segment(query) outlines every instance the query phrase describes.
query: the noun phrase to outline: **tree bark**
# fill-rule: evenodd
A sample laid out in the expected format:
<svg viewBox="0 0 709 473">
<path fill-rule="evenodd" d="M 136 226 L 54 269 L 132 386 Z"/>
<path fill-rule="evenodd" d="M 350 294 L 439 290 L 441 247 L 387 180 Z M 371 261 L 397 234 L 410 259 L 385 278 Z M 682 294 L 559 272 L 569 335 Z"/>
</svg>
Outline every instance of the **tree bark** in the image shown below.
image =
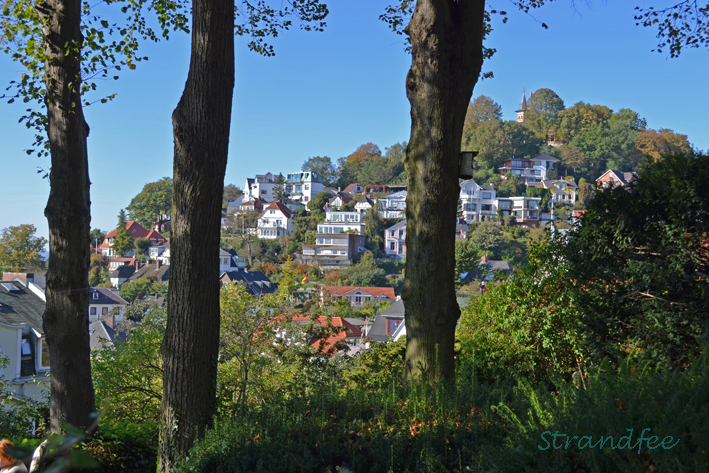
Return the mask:
<svg viewBox="0 0 709 473">
<path fill-rule="evenodd" d="M 87 139 L 89 128 L 84 119 L 80 96 L 82 35 L 80 30 L 81 0 L 47 0 L 35 5 L 44 23 L 43 28 L 45 63 L 46 102 L 48 123 L 47 129 L 50 146 L 51 168 L 49 176 L 51 187 L 49 199 L 45 211 L 49 227 L 49 257 L 46 281 L 46 310 L 43 317 L 43 325 L 50 358 L 50 403 L 51 431 L 59 432 L 64 421 L 76 427 L 88 427 L 92 422 L 91 416 L 96 410 L 91 373 L 88 322 L 88 274 L 90 259 L 90 208 Z"/>
<path fill-rule="evenodd" d="M 194 0 L 190 67 L 184 92 L 173 114 L 174 144 L 174 168 L 171 246 L 172 257 L 168 305 L 168 317 L 164 343 L 164 392 L 162 404 L 163 422 L 160 433 L 159 466 L 162 472 L 172 472 L 177 462 L 185 457 L 197 436 L 201 436 L 206 428 L 211 425 L 215 409 L 220 310 L 219 302 L 218 255 L 223 184 L 227 158 L 234 78 L 234 0 Z"/>
<path fill-rule="evenodd" d="M 418 0 L 412 19 L 406 29 L 412 43 L 412 65 L 406 79 L 407 96 L 411 104 L 412 127 L 405 162 L 408 178 L 406 279 L 402 294 L 404 302 L 407 334 L 406 370 L 408 379 L 435 381 L 454 378 L 454 347 L 455 327 L 461 312 L 456 301 L 454 281 L 456 208 L 459 196 L 458 164 L 465 114 L 483 63 L 484 0 Z"/>
</svg>

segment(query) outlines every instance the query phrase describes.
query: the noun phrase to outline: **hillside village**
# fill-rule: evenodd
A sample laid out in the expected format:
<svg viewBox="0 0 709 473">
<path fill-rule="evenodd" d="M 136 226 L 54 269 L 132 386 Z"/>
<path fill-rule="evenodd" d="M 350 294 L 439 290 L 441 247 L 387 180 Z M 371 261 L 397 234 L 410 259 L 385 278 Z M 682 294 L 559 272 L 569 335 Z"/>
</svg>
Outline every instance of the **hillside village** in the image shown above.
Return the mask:
<svg viewBox="0 0 709 473">
<path fill-rule="evenodd" d="M 502 122 L 500 106 L 484 95 L 470 103 L 458 159 L 458 207 L 451 242 L 455 241 L 455 293 L 461 312 L 457 322 L 454 396 L 474 399 L 459 413 L 429 410 L 444 392 L 443 384 L 422 387 L 422 396 L 404 382 L 407 323 L 402 292 L 406 280 L 407 218 L 406 142 L 382 150 L 368 142 L 335 163 L 328 157 L 309 157 L 298 170 L 264 168 L 238 186 L 229 183 L 223 190 L 218 268 L 212 277 L 221 286 L 216 412 L 226 431 L 213 430 L 201 449 L 242 448 L 244 463 L 259 445 L 264 413 L 275 416 L 266 421 L 287 437 L 272 441 L 279 454 L 290 438 L 316 439 L 313 456 L 329 450 L 334 459 L 314 461 L 352 465 L 362 452 L 358 439 L 376 431 L 372 445 L 388 437 L 407 446 L 388 449 L 371 463 L 386 467 L 407 462 L 412 445 L 425 445 L 412 456 L 447 455 L 449 439 L 459 458 L 448 458 L 442 471 L 462 471 L 460 452 L 483 439 L 496 438 L 484 452 L 502 451 L 498 439 L 517 439 L 500 407 L 531 412 L 543 404 L 551 413 L 558 398 L 572 406 L 602 375 L 623 385 L 608 391 L 600 418 L 584 403 L 580 420 L 602 418 L 602 428 L 630 410 L 628 393 L 669 392 L 688 400 L 677 403 L 690 413 L 670 417 L 695 419 L 707 403 L 694 393 L 709 392 L 694 381 L 674 392 L 674 378 L 653 378 L 657 390 L 636 389 L 636 364 L 648 361 L 669 368 L 666 375 L 706 381 L 706 362 L 683 372 L 701 352 L 706 332 L 707 233 L 705 227 L 707 157 L 692 153 L 687 137 L 666 129 L 650 130 L 636 112 L 580 103 L 567 108 L 550 88 L 522 97 L 515 121 Z M 105 463 L 125 464 L 100 442 L 115 440 L 153 472 L 164 377 L 163 352 L 170 282 L 172 179 L 167 177 L 146 185 L 119 214 L 115 229 L 92 229 L 87 314 L 95 399 L 110 403 L 96 453 Z M 0 425 L 17 436 L 42 437 L 51 367 L 44 325 L 46 270 L 37 254 L 30 265 L 6 266 L 0 286 L 0 352 L 5 358 L 0 385 L 12 410 L 0 411 Z M 328 404 L 308 434 L 303 426 L 318 404 Z M 530 417 L 530 451 L 537 454 L 537 421 Z M 284 428 L 295 411 L 297 436 Z M 707 450 L 690 444 L 685 459 Z M 707 429 L 672 425 L 671 433 Z M 32 237 L 33 225 L 10 228 Z M 556 108 L 554 120 L 538 112 Z M 286 414 L 268 410 L 273 406 L 287 406 Z M 636 355 L 626 373 L 622 360 Z M 265 454 L 262 463 L 271 468 L 273 455 Z M 339 415 L 354 418 L 341 428 Z M 409 311 L 409 329 L 413 332 L 416 321 Z M 375 403 L 379 412 L 364 423 Z M 594 374 L 601 367 L 614 366 L 608 373 Z M 295 463 L 305 455 L 298 444 Z M 280 471 L 292 471 L 289 458 Z"/>
<path fill-rule="evenodd" d="M 276 293 L 286 265 L 302 280 L 293 295 L 294 309 L 305 315 L 312 306 L 331 307 L 332 323 L 344 329 L 327 343 L 331 347 L 344 340 L 351 356 L 368 347 L 370 341 L 397 340 L 406 333 L 401 292 L 406 254 L 406 206 L 407 188 L 402 162 L 406 143 L 393 145 L 384 155 L 370 142 L 338 162 L 339 176 L 329 158 L 314 157 L 304 162 L 302 171 L 267 172 L 246 178 L 242 188 L 226 185 L 222 215 L 222 244 L 219 253 L 219 280 L 222 285 L 234 282 L 244 286 L 255 298 Z M 459 206 L 456 225 L 456 285 L 460 302 L 484 294 L 486 285 L 508 277 L 517 265 L 525 263 L 528 242 L 543 235 L 543 228 L 553 222 L 555 228 L 564 230 L 578 221 L 596 190 L 628 185 L 634 178 L 635 172 L 607 169 L 592 181 L 569 174 L 568 147 L 556 129 L 549 127 L 533 156 L 498 159 L 499 166 L 486 170 L 487 162 L 475 153 L 461 152 Z M 127 307 L 141 301 L 165 306 L 170 274 L 170 213 L 140 208 L 139 194 L 127 209 L 146 225 L 119 213 L 119 226 L 107 233 L 94 229 L 89 314 L 92 349 L 121 340 L 120 329 Z M 27 315 L 16 322 L 22 324 L 21 360 L 11 360 L 10 371 L 14 370 L 18 395 L 38 393 L 37 383 L 47 376 L 48 363 L 41 355 L 44 349 L 41 322 L 44 280 L 41 271 L 3 274 L 3 291 L 26 299 Z M 527 126 L 527 98 L 524 94 L 515 120 L 507 126 Z M 482 122 L 475 131 L 466 125 L 463 147 L 475 142 L 474 136 L 486 125 Z M 156 186 L 170 197 L 170 178 L 146 185 L 153 194 Z M 477 99 L 469 109 L 469 116 L 474 116 Z M 494 108 L 484 96 L 481 105 Z M 346 310 L 337 300 L 348 301 Z M 575 108 L 589 108 L 581 102 Z"/>
</svg>

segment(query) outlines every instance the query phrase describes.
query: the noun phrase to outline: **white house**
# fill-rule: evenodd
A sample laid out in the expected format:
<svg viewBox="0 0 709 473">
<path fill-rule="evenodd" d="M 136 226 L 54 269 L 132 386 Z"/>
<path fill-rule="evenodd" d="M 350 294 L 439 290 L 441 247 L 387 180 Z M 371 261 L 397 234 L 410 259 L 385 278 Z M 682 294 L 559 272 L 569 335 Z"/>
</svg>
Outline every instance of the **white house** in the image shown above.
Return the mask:
<svg viewBox="0 0 709 473">
<path fill-rule="evenodd" d="M 303 244 L 302 248 L 303 256 L 303 260 L 306 264 L 317 265 L 320 267 L 327 267 L 348 266 L 355 260 L 366 250 L 365 246 L 366 236 L 347 233 L 316 233 L 316 244 Z"/>
<path fill-rule="evenodd" d="M 355 211 L 365 213 L 369 211 L 377 203 L 376 199 L 372 199 L 365 197 L 355 203 Z"/>
<path fill-rule="evenodd" d="M 469 223 L 478 222 L 496 217 L 497 213 L 496 191 L 492 185 L 479 185 L 473 180 L 466 180 L 460 183 L 461 189 L 460 193 L 461 209 L 463 214 L 463 218 Z"/>
<path fill-rule="evenodd" d="M 322 192 L 325 188 L 322 178 L 319 173 L 315 172 L 300 171 L 300 172 L 289 173 L 286 178 L 285 185 L 285 190 L 288 197 L 296 201 L 299 201 L 305 204 L 313 199 L 318 193 Z"/>
<path fill-rule="evenodd" d="M 406 203 L 407 191 L 400 191 L 381 198 L 377 200 L 379 207 L 379 213 L 382 218 L 405 218 Z"/>
<path fill-rule="evenodd" d="M 273 193 L 273 188 L 275 184 L 276 176 L 269 172 L 264 175 L 257 175 L 253 178 L 247 178 L 244 188 L 244 198 L 243 202 L 255 200 L 258 198 L 263 199 L 270 202 L 274 200 Z"/>
<path fill-rule="evenodd" d="M 257 237 L 267 239 L 274 239 L 291 234 L 295 229 L 295 225 L 292 212 L 283 204 L 279 202 L 274 202 L 264 209 L 258 218 Z"/>
<path fill-rule="evenodd" d="M 226 271 L 236 271 L 245 269 L 246 265 L 246 259 L 242 256 L 238 256 L 234 249 L 226 249 L 220 248 L 220 253 L 219 257 L 220 261 L 220 269 L 219 267 L 220 274 Z"/>
<path fill-rule="evenodd" d="M 89 291 L 89 323 L 98 322 L 101 318 L 105 319 L 106 323 L 112 327 L 114 327 L 123 321 L 123 315 L 129 303 L 123 299 L 108 288 L 92 287 Z"/>
<path fill-rule="evenodd" d="M 498 173 L 505 175 L 510 174 L 517 177 L 526 183 L 531 183 L 538 182 L 555 177 L 554 170 L 554 165 L 560 160 L 545 153 L 543 153 L 530 159 L 516 158 L 509 159 L 504 161 L 502 166 L 498 169 Z"/>
<path fill-rule="evenodd" d="M 317 225 L 317 233 L 345 233 L 353 231 L 362 236 L 365 225 L 362 221 L 363 214 L 359 212 L 350 212 L 328 211 L 326 213 L 325 222 Z"/>
<path fill-rule="evenodd" d="M 39 286 L 29 280 L 25 283 L 16 280 L 1 282 L 0 287 L 0 356 L 7 357 L 8 364 L 0 373 L 9 383 L 8 388 L 12 397 L 19 399 L 30 397 L 41 399 L 47 396 L 46 387 L 49 381 L 49 356 L 44 334 L 42 316 L 46 306 L 46 300 L 44 292 Z"/>
<path fill-rule="evenodd" d="M 385 253 L 387 257 L 404 258 L 406 255 L 406 219 L 386 229 L 385 234 Z"/>
<path fill-rule="evenodd" d="M 497 199 L 497 206 L 500 212 L 500 217 L 514 216 L 517 223 L 526 224 L 539 222 L 540 216 L 540 208 L 541 197 L 516 196 L 518 197 L 501 197 Z"/>
</svg>

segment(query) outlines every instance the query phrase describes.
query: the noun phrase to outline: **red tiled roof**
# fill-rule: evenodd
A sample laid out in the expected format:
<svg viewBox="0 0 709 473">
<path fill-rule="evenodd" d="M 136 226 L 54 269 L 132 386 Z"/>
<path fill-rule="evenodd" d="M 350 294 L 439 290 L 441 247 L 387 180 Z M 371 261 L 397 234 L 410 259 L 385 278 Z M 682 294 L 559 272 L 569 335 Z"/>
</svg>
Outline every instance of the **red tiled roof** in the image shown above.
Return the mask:
<svg viewBox="0 0 709 473">
<path fill-rule="evenodd" d="M 323 286 L 321 290 L 327 291 L 332 295 L 345 296 L 357 290 L 360 290 L 376 297 L 384 296 L 395 301 L 396 297 L 393 287 L 368 287 L 346 286 Z"/>
<path fill-rule="evenodd" d="M 136 222 L 131 220 L 126 222 L 126 228 L 133 239 L 142 238 L 147 238 L 151 234 L 157 235 L 161 239 L 166 241 L 167 240 L 154 230 L 149 231 Z M 117 232 L 118 227 L 105 236 L 104 240 L 99 246 L 99 248 L 107 248 L 111 246 L 106 242 L 109 238 L 114 238 Z M 154 240 L 159 238 L 153 237 Z"/>
<path fill-rule="evenodd" d="M 147 234 L 146 238 L 150 240 L 167 241 L 162 235 L 153 229 Z"/>
<path fill-rule="evenodd" d="M 267 207 L 265 207 L 261 215 L 259 215 L 259 218 L 264 215 L 266 210 L 279 210 L 284 214 L 286 218 L 291 218 L 292 216 L 292 212 L 288 207 L 283 204 L 279 202 L 274 202 Z"/>
<path fill-rule="evenodd" d="M 330 321 L 329 327 L 344 327 L 345 330 L 332 335 L 326 338 L 322 338 L 311 341 L 310 346 L 318 350 L 322 353 L 328 353 L 336 343 L 345 340 L 345 338 L 359 337 L 363 336 L 361 330 L 345 320 L 341 317 L 333 316 Z M 311 316 L 293 316 L 292 319 L 295 322 L 306 322 L 311 320 Z M 328 324 L 327 317 L 323 316 L 319 316 L 316 323 L 327 328 Z M 330 355 L 334 355 L 335 351 Z"/>
</svg>

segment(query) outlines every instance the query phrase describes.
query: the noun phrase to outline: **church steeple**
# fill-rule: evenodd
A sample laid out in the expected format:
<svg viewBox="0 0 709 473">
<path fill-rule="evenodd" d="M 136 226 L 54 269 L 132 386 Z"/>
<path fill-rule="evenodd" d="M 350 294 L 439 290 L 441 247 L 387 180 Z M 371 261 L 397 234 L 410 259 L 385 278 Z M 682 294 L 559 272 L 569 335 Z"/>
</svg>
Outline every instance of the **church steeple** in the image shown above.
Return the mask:
<svg viewBox="0 0 709 473">
<path fill-rule="evenodd" d="M 516 111 L 517 115 L 517 122 L 522 123 L 525 121 L 525 116 L 524 116 L 527 108 L 526 95 L 526 89 L 523 89 L 523 97 L 520 106 L 520 108 Z"/>
</svg>

